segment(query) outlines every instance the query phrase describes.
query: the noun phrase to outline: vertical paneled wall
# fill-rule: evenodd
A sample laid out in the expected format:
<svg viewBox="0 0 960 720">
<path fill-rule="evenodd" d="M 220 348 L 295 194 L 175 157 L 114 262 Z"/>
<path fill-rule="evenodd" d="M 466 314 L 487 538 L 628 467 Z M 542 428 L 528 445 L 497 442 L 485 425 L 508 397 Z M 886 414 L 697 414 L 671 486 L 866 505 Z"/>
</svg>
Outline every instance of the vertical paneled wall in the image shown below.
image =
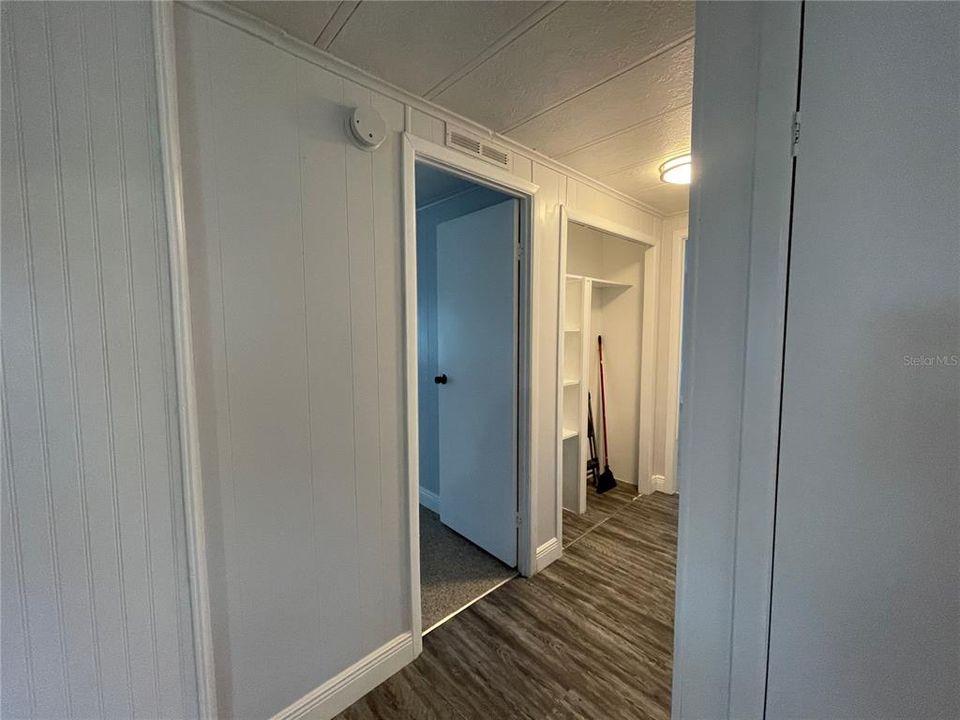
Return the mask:
<svg viewBox="0 0 960 720">
<path fill-rule="evenodd" d="M 180 6 L 176 15 L 187 233 L 195 325 L 202 457 L 211 561 L 214 638 L 220 711 L 226 717 L 268 717 L 410 628 L 408 552 L 403 450 L 400 150 L 404 107 L 199 13 Z M 373 103 L 388 122 L 388 140 L 375 152 L 361 151 L 346 139 L 345 110 L 361 103 Z"/>
<path fill-rule="evenodd" d="M 178 5 L 176 34 L 187 240 L 189 257 L 218 697 L 223 716 L 270 716 L 411 628 L 404 446 L 402 237 L 400 152 L 405 106 L 329 71 L 318 55 L 316 65 L 187 5 Z M 560 205 L 565 203 L 659 237 L 660 219 L 519 153 L 514 158 L 514 172 L 540 186 L 534 229 L 536 248 L 534 315 L 535 368 L 536 542 L 539 547 L 556 537 L 556 389 Z M 388 122 L 387 142 L 372 154 L 358 149 L 345 137 L 344 115 L 360 102 L 372 103 Z M 411 107 L 409 131 L 442 145 L 445 119 Z"/>
<path fill-rule="evenodd" d="M 185 553 L 167 245 L 159 148 L 150 7 L 139 3 L 4 3 L 2 10 L 2 401 L 3 405 L 2 572 L 2 713 L 3 718 L 197 717 L 197 703 Z"/>
</svg>

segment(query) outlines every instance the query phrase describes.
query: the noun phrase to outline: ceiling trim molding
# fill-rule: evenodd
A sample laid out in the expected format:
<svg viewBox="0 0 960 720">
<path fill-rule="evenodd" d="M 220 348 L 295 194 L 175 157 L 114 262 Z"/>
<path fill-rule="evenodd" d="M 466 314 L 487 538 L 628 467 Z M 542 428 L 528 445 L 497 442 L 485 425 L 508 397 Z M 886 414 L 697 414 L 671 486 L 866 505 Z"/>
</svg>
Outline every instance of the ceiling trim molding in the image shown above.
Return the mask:
<svg viewBox="0 0 960 720">
<path fill-rule="evenodd" d="M 573 100 L 620 77 L 692 40 L 695 32 L 691 31 L 660 47 L 629 66 L 620 70 L 593 84 L 576 92 L 553 104 L 543 108 L 525 118 L 502 130 L 503 133 L 511 132 L 547 113 L 552 111 Z"/>
<path fill-rule="evenodd" d="M 238 8 L 209 0 L 194 2 L 175 0 L 184 7 L 220 21 L 271 44 L 277 48 L 408 106 L 445 121 L 453 122 L 491 139 L 555 171 L 604 193 L 657 218 L 663 218 L 663 213 L 651 206 L 552 158 L 528 147 L 507 136 L 492 130 L 471 119 L 460 115 L 371 74 L 315 46 L 294 37 L 285 31 Z"/>
<path fill-rule="evenodd" d="M 426 99 L 431 100 L 459 82 L 485 63 L 531 30 L 561 7 L 563 2 L 545 2 L 534 11 L 482 51 L 470 61 L 438 82 L 423 95 Z"/>
</svg>

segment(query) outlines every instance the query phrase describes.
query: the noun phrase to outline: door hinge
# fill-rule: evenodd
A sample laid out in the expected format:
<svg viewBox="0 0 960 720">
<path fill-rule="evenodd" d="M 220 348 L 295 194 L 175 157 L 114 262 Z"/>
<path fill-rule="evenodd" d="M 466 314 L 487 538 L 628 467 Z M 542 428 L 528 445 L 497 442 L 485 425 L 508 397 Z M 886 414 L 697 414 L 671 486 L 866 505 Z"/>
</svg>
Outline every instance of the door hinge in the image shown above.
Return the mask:
<svg viewBox="0 0 960 720">
<path fill-rule="evenodd" d="M 792 156 L 795 157 L 798 155 L 798 150 L 800 138 L 801 120 L 801 115 L 800 110 L 793 112 L 791 140 L 791 148 Z"/>
<path fill-rule="evenodd" d="M 515 515 L 515 526 L 519 529 L 522 525 L 522 515 L 520 512 L 516 512 Z"/>
<path fill-rule="evenodd" d="M 515 260 L 519 262 L 521 260 L 523 252 L 523 247 L 521 243 L 517 243 L 515 246 Z"/>
</svg>

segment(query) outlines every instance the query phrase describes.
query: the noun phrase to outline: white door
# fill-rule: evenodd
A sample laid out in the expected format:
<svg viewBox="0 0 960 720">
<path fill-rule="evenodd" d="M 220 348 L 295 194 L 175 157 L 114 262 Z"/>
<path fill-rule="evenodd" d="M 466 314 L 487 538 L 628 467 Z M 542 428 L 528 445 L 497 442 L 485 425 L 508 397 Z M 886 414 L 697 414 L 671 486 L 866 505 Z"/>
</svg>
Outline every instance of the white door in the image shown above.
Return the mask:
<svg viewBox="0 0 960 720">
<path fill-rule="evenodd" d="M 517 286 L 518 200 L 511 200 L 438 225 L 437 230 L 437 312 L 438 378 L 447 380 L 438 387 L 440 521 L 512 567 L 517 563 L 517 395 L 518 373 L 517 350 Z"/>
<path fill-rule="evenodd" d="M 958 350 L 960 343 L 960 180 L 959 5 L 952 3 L 808 3 L 804 16 L 801 99 L 802 121 L 796 169 L 783 375 L 781 433 L 769 647 L 767 718 L 959 718 L 960 712 L 960 492 Z"/>
</svg>

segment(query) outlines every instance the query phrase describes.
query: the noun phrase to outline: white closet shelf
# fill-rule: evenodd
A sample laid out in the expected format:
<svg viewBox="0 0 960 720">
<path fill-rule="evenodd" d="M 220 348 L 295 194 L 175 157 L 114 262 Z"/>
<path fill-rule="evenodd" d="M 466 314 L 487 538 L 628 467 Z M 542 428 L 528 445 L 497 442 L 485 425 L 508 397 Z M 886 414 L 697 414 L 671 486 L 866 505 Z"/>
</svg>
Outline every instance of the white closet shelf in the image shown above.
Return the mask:
<svg viewBox="0 0 960 720">
<path fill-rule="evenodd" d="M 563 379 L 563 386 L 566 387 L 576 386 L 580 383 L 579 379 Z"/>
<path fill-rule="evenodd" d="M 567 274 L 566 277 L 569 280 L 591 280 L 594 288 L 604 289 L 608 288 L 613 289 L 624 289 L 633 287 L 633 283 L 622 283 L 595 277 L 571 274 Z"/>
<path fill-rule="evenodd" d="M 563 440 L 571 439 L 578 436 L 578 431 L 573 429 L 563 428 L 562 432 L 562 436 Z"/>
<path fill-rule="evenodd" d="M 565 328 L 564 331 L 566 333 L 578 333 L 582 330 L 579 328 L 574 328 L 570 327 L 572 328 Z"/>
</svg>

